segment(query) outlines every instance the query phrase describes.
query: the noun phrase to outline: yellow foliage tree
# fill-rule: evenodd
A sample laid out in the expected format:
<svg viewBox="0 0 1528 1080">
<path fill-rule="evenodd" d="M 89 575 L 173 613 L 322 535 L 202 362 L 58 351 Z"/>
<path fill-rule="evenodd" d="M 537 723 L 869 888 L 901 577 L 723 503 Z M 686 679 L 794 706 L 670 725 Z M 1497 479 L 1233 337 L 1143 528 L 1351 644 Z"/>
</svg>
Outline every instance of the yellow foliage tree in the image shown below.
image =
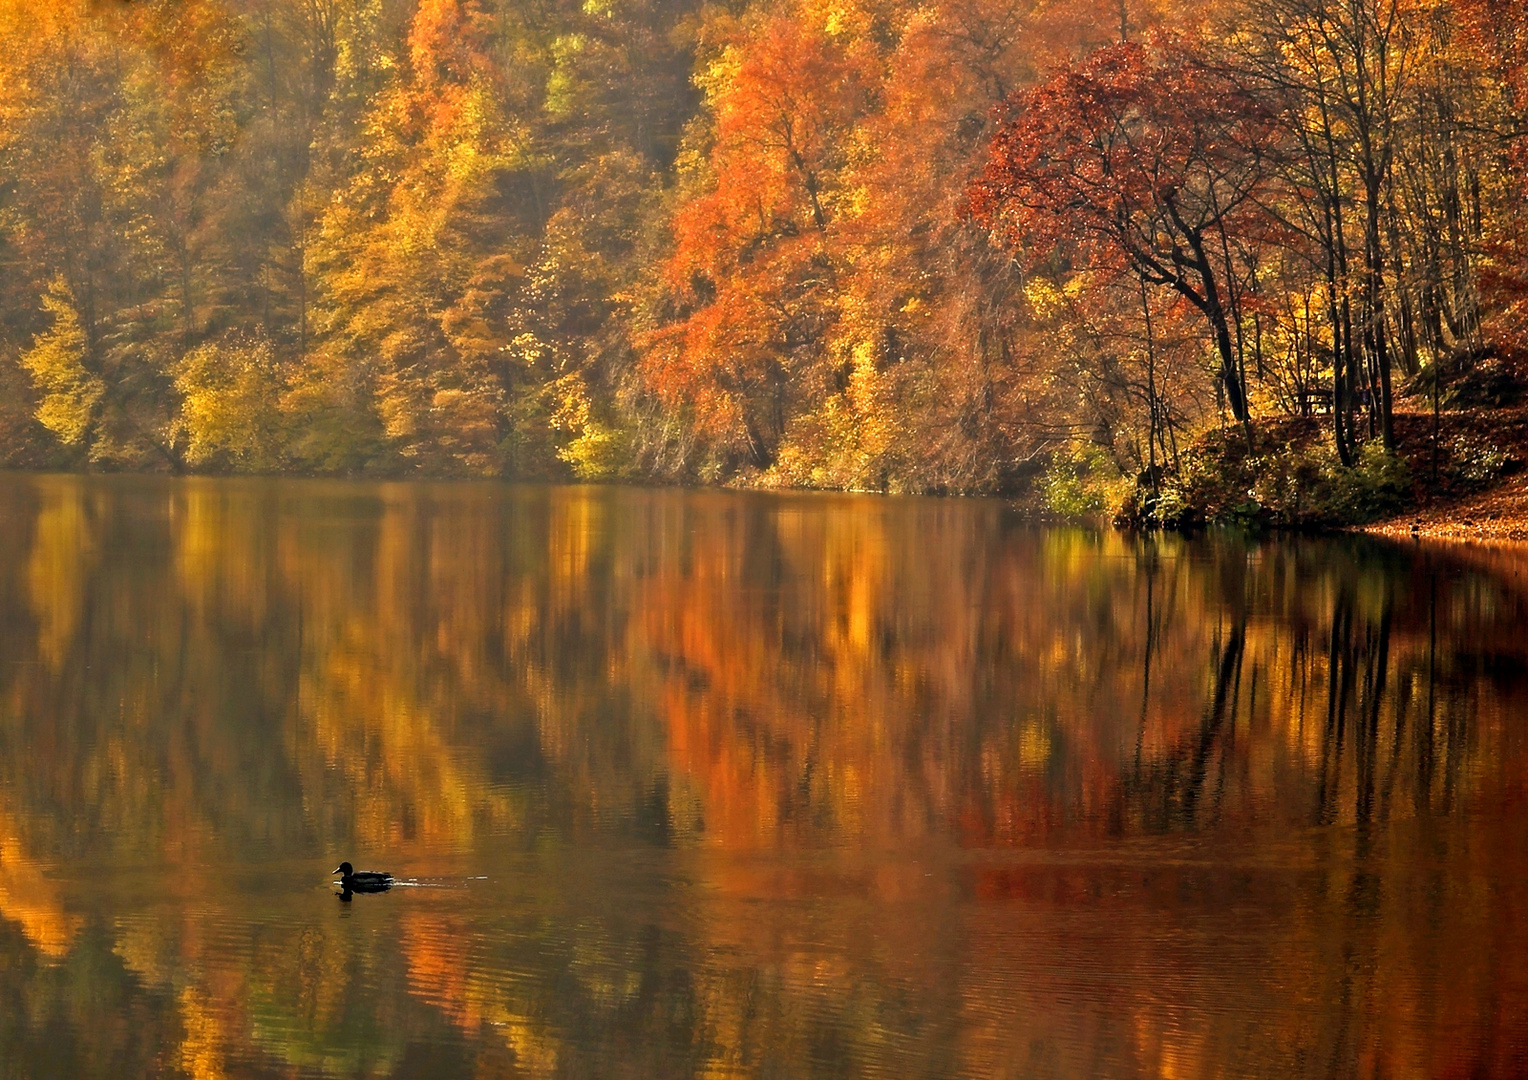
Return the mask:
<svg viewBox="0 0 1528 1080">
<path fill-rule="evenodd" d="M 187 438 L 186 459 L 196 466 L 220 460 L 247 469 L 270 469 L 281 463 L 282 419 L 279 407 L 283 386 L 278 363 L 269 342 L 263 339 L 241 339 L 228 342 L 209 342 L 186 353 L 179 365 L 174 382 L 182 397 L 179 428 Z"/>
<path fill-rule="evenodd" d="M 104 383 L 88 368 L 89 343 L 79 316 L 72 291 L 60 275 L 53 282 L 42 298 L 43 307 L 53 316 L 53 326 L 36 338 L 32 347 L 21 356 L 21 364 L 29 371 L 41 397 L 37 412 L 37 419 L 64 443 L 75 446 L 85 440 L 97 416 L 97 411 L 105 392 Z"/>
</svg>

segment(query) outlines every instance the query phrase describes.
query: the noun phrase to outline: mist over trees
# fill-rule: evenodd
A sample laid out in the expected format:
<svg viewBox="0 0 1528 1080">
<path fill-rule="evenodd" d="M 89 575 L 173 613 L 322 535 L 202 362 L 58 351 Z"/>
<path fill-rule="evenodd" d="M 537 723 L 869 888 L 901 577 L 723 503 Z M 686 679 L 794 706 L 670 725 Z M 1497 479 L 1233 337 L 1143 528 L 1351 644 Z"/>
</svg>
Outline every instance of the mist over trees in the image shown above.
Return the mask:
<svg viewBox="0 0 1528 1080">
<path fill-rule="evenodd" d="M 1207 428 L 1248 441 L 1260 421 L 1308 419 L 1340 468 L 1361 467 L 1397 447 L 1397 403 L 1437 406 L 1462 375 L 1512 367 L 1527 335 L 1528 14 L 1513 0 L 865 0 L 580 0 L 178 0 L 45 4 L 0 0 L 0 461 L 10 466 L 679 481 L 931 491 L 1007 491 L 1089 456 L 1154 484 Z M 1269 458 L 1257 475 L 1299 470 Z"/>
</svg>

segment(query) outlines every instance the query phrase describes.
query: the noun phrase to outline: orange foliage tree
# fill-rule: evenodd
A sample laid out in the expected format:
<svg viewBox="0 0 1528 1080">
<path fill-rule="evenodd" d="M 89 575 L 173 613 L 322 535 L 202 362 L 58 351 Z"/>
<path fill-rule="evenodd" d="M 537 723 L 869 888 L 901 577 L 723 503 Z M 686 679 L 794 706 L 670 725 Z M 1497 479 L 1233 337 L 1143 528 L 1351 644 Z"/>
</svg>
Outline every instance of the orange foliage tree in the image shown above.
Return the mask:
<svg viewBox="0 0 1528 1080">
<path fill-rule="evenodd" d="M 866 105 L 871 58 L 864 47 L 831 35 L 820 20 L 780 13 L 737 28 L 702 80 L 714 114 L 714 144 L 695 181 L 704 190 L 680 207 L 673 218 L 675 249 L 662 271 L 677 300 L 679 318 L 653 335 L 643 368 L 652 388 L 670 408 L 693 407 L 700 433 L 760 468 L 773 462 L 802 379 L 810 379 L 820 365 L 823 335 L 833 316 L 835 279 L 843 272 L 830 237 L 845 197 L 840 181 L 854 128 Z"/>
</svg>

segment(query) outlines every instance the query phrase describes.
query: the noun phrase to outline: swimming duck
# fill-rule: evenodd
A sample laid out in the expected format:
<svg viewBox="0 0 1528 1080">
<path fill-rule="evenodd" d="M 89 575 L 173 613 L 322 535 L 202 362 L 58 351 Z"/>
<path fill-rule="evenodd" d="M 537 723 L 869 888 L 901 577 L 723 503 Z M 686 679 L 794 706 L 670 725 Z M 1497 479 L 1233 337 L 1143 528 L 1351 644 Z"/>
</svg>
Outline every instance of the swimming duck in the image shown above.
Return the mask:
<svg viewBox="0 0 1528 1080">
<path fill-rule="evenodd" d="M 375 892 L 386 891 L 395 883 L 391 873 L 368 871 L 355 871 L 351 863 L 347 861 L 342 863 L 333 872 L 341 875 L 340 887 L 347 892 Z"/>
</svg>

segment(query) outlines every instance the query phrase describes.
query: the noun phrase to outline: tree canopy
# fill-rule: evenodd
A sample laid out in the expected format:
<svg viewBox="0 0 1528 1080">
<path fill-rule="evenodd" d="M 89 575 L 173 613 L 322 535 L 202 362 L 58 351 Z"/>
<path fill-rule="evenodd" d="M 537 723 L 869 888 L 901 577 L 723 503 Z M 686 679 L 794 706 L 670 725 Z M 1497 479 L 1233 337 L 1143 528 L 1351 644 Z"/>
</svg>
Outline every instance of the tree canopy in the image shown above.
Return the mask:
<svg viewBox="0 0 1528 1080">
<path fill-rule="evenodd" d="M 1522 372 L 1528 293 L 1524 272 L 1528 34 L 1519 5 L 1484 0 L 944 0 L 763 0 L 715 7 L 682 0 L 150 0 L 129 5 L 0 3 L 0 461 L 13 466 L 680 481 L 924 491 L 1010 491 L 1086 459 L 1126 476 L 1179 466 L 1183 442 L 1216 429 L 1316 417 L 1341 468 L 1397 447 L 1395 411 L 1458 404 L 1460 380 Z"/>
</svg>

